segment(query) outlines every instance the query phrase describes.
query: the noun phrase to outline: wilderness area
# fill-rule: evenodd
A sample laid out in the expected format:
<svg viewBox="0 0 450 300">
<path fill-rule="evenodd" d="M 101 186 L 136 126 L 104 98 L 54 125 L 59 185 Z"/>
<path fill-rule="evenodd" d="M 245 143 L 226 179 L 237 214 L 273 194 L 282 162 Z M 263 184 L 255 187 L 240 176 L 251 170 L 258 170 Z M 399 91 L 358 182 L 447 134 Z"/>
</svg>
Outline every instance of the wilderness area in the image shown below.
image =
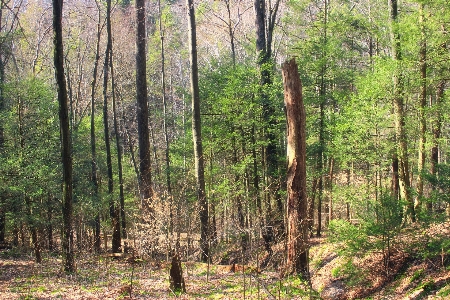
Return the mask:
<svg viewBox="0 0 450 300">
<path fill-rule="evenodd" d="M 450 103 L 449 99 L 450 65 L 450 14 L 447 0 L 61 0 L 0 0 L 0 297 L 6 299 L 152 299 L 176 297 L 194 299 L 450 299 L 449 275 L 450 235 Z"/>
</svg>

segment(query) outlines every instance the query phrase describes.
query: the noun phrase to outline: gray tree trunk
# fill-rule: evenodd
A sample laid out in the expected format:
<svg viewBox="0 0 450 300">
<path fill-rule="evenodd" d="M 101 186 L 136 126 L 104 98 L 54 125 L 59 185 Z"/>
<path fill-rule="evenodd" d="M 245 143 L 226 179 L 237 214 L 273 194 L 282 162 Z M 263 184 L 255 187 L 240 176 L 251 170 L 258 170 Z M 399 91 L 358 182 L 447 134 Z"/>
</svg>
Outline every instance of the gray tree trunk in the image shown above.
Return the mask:
<svg viewBox="0 0 450 300">
<path fill-rule="evenodd" d="M 143 207 L 150 209 L 150 205 L 152 200 L 153 195 L 151 173 L 149 130 L 147 94 L 146 67 L 146 29 L 145 24 L 146 20 L 145 7 L 145 0 L 135 0 L 136 10 L 137 33 L 136 42 L 137 49 L 136 56 L 136 87 L 137 113 L 139 152 L 139 187 L 141 200 Z"/>
<path fill-rule="evenodd" d="M 54 42 L 54 59 L 55 75 L 58 93 L 59 113 L 62 157 L 63 185 L 63 192 L 62 206 L 63 218 L 63 227 L 61 240 L 62 246 L 64 271 L 71 273 L 75 272 L 72 221 L 73 210 L 72 205 L 73 186 L 72 169 L 71 138 L 69 128 L 68 103 L 68 99 L 66 83 L 64 73 L 64 57 L 62 33 L 62 14 L 63 0 L 53 0 L 53 20 Z"/>
<path fill-rule="evenodd" d="M 208 223 L 208 205 L 205 190 L 204 165 L 204 161 L 202 143 L 200 105 L 198 78 L 197 48 L 196 37 L 195 9 L 193 0 L 187 0 L 187 7 L 189 30 L 189 43 L 190 63 L 191 67 L 190 74 L 191 87 L 192 105 L 192 128 L 194 148 L 195 164 L 195 168 L 197 183 L 197 197 L 199 208 L 199 212 L 201 227 L 201 237 L 200 246 L 202 251 L 201 256 L 202 261 L 206 262 L 209 258 Z"/>
</svg>

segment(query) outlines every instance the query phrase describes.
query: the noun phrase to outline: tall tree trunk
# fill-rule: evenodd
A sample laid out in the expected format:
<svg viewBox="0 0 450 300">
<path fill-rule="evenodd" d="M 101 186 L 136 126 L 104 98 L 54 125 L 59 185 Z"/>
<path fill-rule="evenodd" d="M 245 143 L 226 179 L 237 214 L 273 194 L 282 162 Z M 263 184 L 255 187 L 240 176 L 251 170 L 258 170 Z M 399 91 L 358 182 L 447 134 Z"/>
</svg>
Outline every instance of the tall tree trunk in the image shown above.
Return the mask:
<svg viewBox="0 0 450 300">
<path fill-rule="evenodd" d="M 95 209 L 94 224 L 94 248 L 95 252 L 99 253 L 101 249 L 100 224 L 100 216 L 99 212 L 100 208 L 100 202 L 98 190 L 97 165 L 96 148 L 95 118 L 95 94 L 97 82 L 98 64 L 99 66 L 100 55 L 99 55 L 101 32 L 101 12 L 100 7 L 98 1 L 96 1 L 98 11 L 97 30 L 96 53 L 94 64 L 93 75 L 91 86 L 91 105 L 90 128 L 91 157 L 91 181 L 93 189 L 93 205 Z"/>
<path fill-rule="evenodd" d="M 325 141 L 325 106 L 327 90 L 327 86 L 325 80 L 327 70 L 327 66 L 324 64 L 320 69 L 319 106 L 320 110 L 319 139 L 319 148 L 317 164 L 319 176 L 319 180 L 318 187 L 319 191 L 318 196 L 318 223 L 316 235 L 321 237 L 322 225 L 322 204 L 324 188 L 324 173 L 324 163 Z M 328 55 L 327 51 L 328 37 L 328 8 L 329 10 L 328 1 L 330 0 L 325 0 L 324 4 L 324 8 L 323 31 L 324 33 L 322 41 L 323 41 L 321 57 L 324 61 Z"/>
<path fill-rule="evenodd" d="M 2 113 L 4 109 L 4 91 L 3 91 L 5 80 L 5 58 L 3 52 L 4 51 L 0 51 L 0 113 Z M 0 206 L 2 206 L 0 209 L 0 243 L 3 243 L 5 240 L 6 218 L 6 212 L 3 206 L 6 197 L 5 197 L 4 193 L 0 193 Z M 2 123 L 2 119 L 0 119 L 0 154 L 3 150 L 4 144 L 4 128 Z M 0 2 L 0 31 L 2 26 L 4 1 L 2 0 Z"/>
<path fill-rule="evenodd" d="M 420 10 L 419 21 L 421 33 L 421 45 L 419 53 L 420 74 L 421 84 L 420 82 L 419 108 L 420 130 L 419 150 L 418 157 L 418 167 L 417 190 L 417 196 L 414 205 L 415 213 L 419 213 L 421 208 L 424 186 L 424 180 L 423 175 L 425 168 L 425 163 L 426 123 L 425 113 L 427 102 L 427 46 L 425 32 L 425 27 L 424 4 L 420 2 Z"/>
<path fill-rule="evenodd" d="M 316 235 L 321 237 L 322 225 L 322 211 L 323 189 L 323 172 L 324 150 L 325 145 L 324 136 L 324 104 L 321 99 L 320 108 L 320 112 L 319 145 L 319 149 L 317 163 L 318 177 L 319 175 L 318 184 L 318 194 L 317 217 L 317 222 L 318 222 L 316 230 Z M 324 93 L 325 86 L 322 81 L 321 88 L 321 94 Z M 322 94 L 321 97 L 322 99 Z"/>
<path fill-rule="evenodd" d="M 28 225 L 30 230 L 33 247 L 34 251 L 36 264 L 37 263 L 42 263 L 40 242 L 38 236 L 38 231 L 36 223 L 33 219 L 32 217 L 31 200 L 29 196 L 25 196 L 27 208 L 27 211 L 29 219 L 32 220 Z"/>
<path fill-rule="evenodd" d="M 259 228 L 262 234 L 265 235 L 264 222 L 264 218 L 261 200 L 260 187 L 260 177 L 258 171 L 257 146 L 256 137 L 256 132 L 255 128 L 256 126 L 255 122 L 253 122 L 251 130 L 252 155 L 252 161 L 253 183 L 253 194 L 255 198 L 256 205 L 258 218 Z M 268 252 L 269 256 L 271 256 L 273 252 L 271 248 L 270 244 L 265 242 L 265 247 Z"/>
<path fill-rule="evenodd" d="M 436 108 L 437 115 L 432 125 L 432 131 L 433 135 L 430 162 L 430 171 L 431 175 L 436 176 L 438 175 L 437 170 L 437 166 L 439 162 L 439 144 L 438 142 L 441 136 L 442 118 L 442 113 L 439 106 L 443 99 L 445 88 L 445 80 L 442 79 L 439 83 L 437 87 L 436 98 L 435 103 L 432 103 L 433 106 L 438 106 L 437 110 Z M 428 212 L 432 212 L 433 208 L 433 204 L 431 201 L 427 203 L 427 208 Z M 432 185 L 432 191 L 435 191 L 437 187 L 434 185 Z"/>
<path fill-rule="evenodd" d="M 277 123 L 274 117 L 275 109 L 266 90 L 268 86 L 272 84 L 272 69 L 270 65 L 272 57 L 272 38 L 275 21 L 280 0 L 276 0 L 274 7 L 269 7 L 269 12 L 267 12 L 265 0 L 254 0 L 255 13 L 257 65 L 258 65 L 260 74 L 260 88 L 259 93 L 262 109 L 262 118 L 265 123 L 264 137 L 268 145 L 264 147 L 264 164 L 266 173 L 265 180 L 266 190 L 265 198 L 267 208 L 270 208 L 272 197 L 276 200 L 278 209 L 281 209 L 276 217 L 280 218 L 282 224 L 282 203 L 280 193 L 280 182 L 277 173 L 278 169 L 277 142 L 274 132 Z M 271 211 L 266 211 L 267 216 L 273 215 Z M 275 220 L 266 220 L 270 222 Z"/>
<path fill-rule="evenodd" d="M 151 175 L 150 144 L 149 137 L 147 92 L 146 59 L 146 25 L 145 0 L 135 0 L 137 29 L 136 45 L 137 49 L 136 56 L 136 88 L 137 110 L 137 114 L 139 150 L 139 187 L 142 206 L 147 209 L 151 216 L 151 211 L 150 207 L 153 195 Z"/>
<path fill-rule="evenodd" d="M 328 221 L 330 222 L 333 218 L 333 182 L 334 162 L 334 158 L 332 157 L 330 157 L 328 175 L 328 186 L 329 190 L 328 214 Z"/>
<path fill-rule="evenodd" d="M 314 178 L 312 183 L 311 196 L 308 202 L 308 229 L 311 237 L 313 236 L 314 232 L 314 216 L 315 200 L 318 188 L 317 189 L 319 178 Z"/>
<path fill-rule="evenodd" d="M 113 175 L 111 151 L 109 129 L 108 104 L 108 87 L 109 71 L 111 66 L 112 56 L 112 43 L 111 20 L 111 0 L 107 0 L 106 26 L 107 30 L 107 46 L 105 52 L 105 58 L 103 72 L 104 77 L 103 80 L 103 97 L 104 101 L 103 106 L 104 135 L 105 143 L 107 165 L 108 185 L 109 209 L 113 234 L 112 235 L 112 253 L 121 253 L 120 225 L 119 214 L 114 201 L 114 188 Z M 114 96 L 114 91 L 111 92 Z"/>
<path fill-rule="evenodd" d="M 38 239 L 36 220 L 33 219 L 32 202 L 30 196 L 26 195 L 26 190 L 24 194 L 25 201 L 27 220 L 27 224 L 31 234 L 31 238 L 35 256 L 36 263 L 41 263 L 41 259 L 40 246 Z M 20 155 L 21 157 L 25 155 L 25 142 L 23 130 L 23 109 L 22 100 L 19 95 L 18 100 L 18 129 L 19 133 Z M 25 168 L 25 166 L 21 166 L 20 168 Z"/>
<path fill-rule="evenodd" d="M 394 89 L 393 102 L 395 117 L 395 128 L 397 144 L 397 153 L 399 165 L 399 173 L 400 193 L 406 204 L 405 222 L 408 218 L 414 223 L 416 219 L 414 209 L 414 204 L 411 193 L 408 152 L 405 118 L 404 97 L 404 85 L 401 64 L 402 59 L 401 52 L 401 46 L 398 19 L 398 11 L 397 0 L 390 0 L 392 35 L 392 58 L 396 66 L 393 78 Z"/>
<path fill-rule="evenodd" d="M 196 34 L 195 11 L 193 0 L 187 0 L 187 6 L 189 35 L 190 67 L 191 65 L 190 76 L 191 85 L 192 107 L 192 128 L 194 148 L 195 168 L 197 183 L 197 197 L 199 208 L 199 212 L 201 227 L 201 237 L 200 246 L 202 251 L 201 256 L 202 261 L 206 262 L 209 258 L 208 227 L 208 205 L 205 192 L 204 163 L 201 130 L 200 99 L 199 93 L 198 76 L 197 49 Z"/>
<path fill-rule="evenodd" d="M 396 153 L 394 153 L 392 159 L 391 169 L 392 171 L 391 188 L 391 192 L 393 199 L 398 200 L 399 200 L 400 193 L 399 174 L 399 162 L 398 157 Z"/>
<path fill-rule="evenodd" d="M 63 197 L 62 201 L 63 223 L 63 227 L 61 240 L 62 244 L 64 270 L 71 273 L 75 271 L 73 242 L 72 219 L 73 210 L 72 205 L 72 194 L 73 190 L 72 169 L 71 138 L 69 129 L 68 100 L 66 83 L 64 73 L 64 57 L 62 33 L 62 14 L 63 0 L 53 0 L 53 20 L 54 42 L 54 59 L 55 75 L 58 93 L 59 112 L 62 159 L 63 183 Z"/>
<path fill-rule="evenodd" d="M 248 239 L 248 234 L 246 230 L 245 223 L 245 219 L 243 205 L 242 196 L 238 192 L 238 188 L 240 180 L 239 179 L 239 175 L 236 173 L 234 176 L 234 185 L 236 188 L 235 192 L 236 194 L 235 200 L 236 204 L 237 214 L 239 225 L 239 229 L 241 237 L 241 248 L 243 253 L 246 253 L 247 249 Z M 233 154 L 232 159 L 233 165 L 237 166 L 238 160 L 238 155 L 237 151 L 236 138 L 234 134 L 232 137 L 232 144 Z M 232 128 L 233 132 L 237 132 L 233 125 Z"/>
<path fill-rule="evenodd" d="M 237 65 L 236 64 L 236 53 L 235 46 L 234 29 L 232 25 L 231 16 L 230 0 L 225 0 L 226 10 L 227 8 L 228 20 L 227 26 L 228 28 L 228 35 L 229 33 L 231 51 L 233 66 Z"/>
<path fill-rule="evenodd" d="M 120 228 L 122 230 L 122 236 L 124 240 L 124 252 L 128 254 L 128 244 L 126 240 L 127 238 L 126 219 L 124 198 L 123 167 L 122 162 L 123 144 L 121 140 L 121 135 L 119 129 L 117 114 L 116 95 L 116 89 L 114 69 L 112 51 L 111 54 L 110 59 L 111 75 L 112 94 L 113 114 L 113 119 L 115 135 L 116 146 L 117 152 L 118 172 L 119 188 L 119 205 L 115 205 L 114 209 L 115 211 L 114 215 L 113 228 L 114 232 L 116 236 L 116 242 L 120 248 L 121 242 Z"/>
<path fill-rule="evenodd" d="M 49 192 L 47 199 L 47 220 L 46 227 L 47 233 L 48 247 L 48 251 L 52 252 L 54 250 L 53 237 L 53 211 L 52 196 Z"/>
<path fill-rule="evenodd" d="M 305 278 L 309 278 L 308 262 L 308 235 L 306 179 L 306 115 L 302 97 L 302 88 L 297 65 L 294 59 L 285 63 L 282 68 L 284 87 L 284 95 L 287 119 L 287 141 L 288 145 L 287 152 L 288 167 L 287 174 L 287 206 L 286 210 L 287 218 L 287 260 L 286 265 L 288 273 L 302 274 Z"/>
<path fill-rule="evenodd" d="M 170 143 L 168 131 L 167 101 L 166 98 L 165 61 L 164 35 L 164 30 L 162 20 L 161 2 L 162 1 L 158 0 L 159 16 L 160 39 L 161 41 L 161 77 L 162 93 L 163 115 L 163 126 L 165 145 L 165 155 L 166 171 L 165 173 L 166 177 L 167 195 L 167 199 L 169 203 L 169 214 L 170 218 L 169 223 L 169 232 L 172 233 L 173 231 L 173 201 L 171 180 L 170 159 Z"/>
</svg>

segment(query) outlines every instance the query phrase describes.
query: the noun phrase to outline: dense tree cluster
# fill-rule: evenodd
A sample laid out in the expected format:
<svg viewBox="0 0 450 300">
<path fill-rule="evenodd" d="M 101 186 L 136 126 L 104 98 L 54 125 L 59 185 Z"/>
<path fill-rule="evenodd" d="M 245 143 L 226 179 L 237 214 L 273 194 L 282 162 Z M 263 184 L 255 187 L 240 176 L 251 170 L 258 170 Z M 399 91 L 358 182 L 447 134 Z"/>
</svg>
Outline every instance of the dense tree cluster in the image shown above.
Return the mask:
<svg viewBox="0 0 450 300">
<path fill-rule="evenodd" d="M 259 246 L 267 252 L 265 264 L 269 261 L 274 244 L 287 238 L 286 204 L 294 199 L 286 186 L 296 175 L 288 176 L 286 155 L 288 142 L 281 66 L 289 57 L 296 57 L 306 113 L 306 193 L 305 212 L 297 222 L 307 222 L 309 235 L 320 235 L 329 224 L 336 233 L 342 226 L 332 220 L 367 221 L 372 227 L 397 228 L 416 222 L 440 221 L 450 211 L 448 201 L 448 82 L 450 71 L 448 24 L 450 20 L 446 1 L 345 1 L 341 0 L 239 1 L 148 1 L 92 0 L 52 1 L 62 5 L 62 47 L 59 52 L 64 74 L 54 71 L 53 52 L 57 45 L 53 43 L 52 2 L 37 0 L 1 0 L 0 29 L 0 243 L 8 242 L 17 247 L 33 248 L 38 261 L 41 250 L 58 251 L 67 243 L 76 251 L 127 251 L 131 247 L 141 255 L 158 255 L 174 248 L 207 261 L 221 245 L 237 241 L 245 259 L 252 255 L 251 247 Z M 60 129 L 58 105 L 61 80 L 67 87 L 68 130 Z M 63 176 L 61 145 L 69 147 L 73 167 L 70 187 Z M 63 191 L 71 188 L 73 216 L 65 220 L 62 207 L 68 206 Z"/>
</svg>

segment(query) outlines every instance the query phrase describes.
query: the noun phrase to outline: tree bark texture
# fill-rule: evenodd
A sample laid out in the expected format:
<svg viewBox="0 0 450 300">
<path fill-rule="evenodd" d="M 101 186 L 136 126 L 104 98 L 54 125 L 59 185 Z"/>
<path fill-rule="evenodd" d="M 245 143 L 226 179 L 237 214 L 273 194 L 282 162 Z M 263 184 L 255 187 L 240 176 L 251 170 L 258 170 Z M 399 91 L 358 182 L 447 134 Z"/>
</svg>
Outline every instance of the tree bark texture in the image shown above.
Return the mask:
<svg viewBox="0 0 450 300">
<path fill-rule="evenodd" d="M 63 181 L 63 197 L 62 201 L 63 221 L 63 227 L 61 241 L 62 245 L 64 270 L 71 273 L 75 271 L 72 223 L 72 217 L 73 213 L 72 202 L 73 189 L 72 170 L 71 138 L 69 128 L 68 103 L 68 99 L 66 83 L 64 73 L 64 57 L 62 33 L 62 14 L 63 0 L 53 0 L 53 10 L 54 52 L 54 59 L 55 75 L 58 93 L 59 112 L 62 159 Z"/>
<path fill-rule="evenodd" d="M 308 220 L 307 205 L 306 182 L 306 115 L 302 97 L 302 88 L 297 65 L 294 59 L 284 64 L 282 69 L 284 86 L 284 92 L 287 120 L 287 158 L 288 162 L 287 179 L 287 204 L 286 208 L 287 220 L 287 272 L 292 273 L 301 274 L 308 279 Z"/>
<path fill-rule="evenodd" d="M 202 252 L 201 257 L 202 261 L 206 262 L 209 257 L 208 230 L 208 206 L 205 191 L 204 164 L 201 129 L 200 101 L 198 79 L 197 47 L 196 36 L 195 10 L 193 0 L 187 0 L 187 7 L 189 30 L 189 41 L 190 63 L 191 67 L 190 74 L 192 105 L 192 128 L 194 148 L 195 168 L 197 183 L 197 196 L 199 208 L 199 212 L 201 227 L 201 239 L 200 243 Z"/>
<path fill-rule="evenodd" d="M 151 175 L 150 145 L 149 136 L 148 106 L 147 99 L 148 95 L 147 91 L 146 70 L 146 33 L 145 22 L 146 18 L 145 9 L 145 0 L 136 0 L 136 11 L 137 33 L 136 44 L 137 48 L 136 59 L 136 87 L 137 113 L 139 153 L 140 162 L 139 163 L 139 181 L 140 195 L 143 206 L 149 209 L 153 195 Z"/>
</svg>

